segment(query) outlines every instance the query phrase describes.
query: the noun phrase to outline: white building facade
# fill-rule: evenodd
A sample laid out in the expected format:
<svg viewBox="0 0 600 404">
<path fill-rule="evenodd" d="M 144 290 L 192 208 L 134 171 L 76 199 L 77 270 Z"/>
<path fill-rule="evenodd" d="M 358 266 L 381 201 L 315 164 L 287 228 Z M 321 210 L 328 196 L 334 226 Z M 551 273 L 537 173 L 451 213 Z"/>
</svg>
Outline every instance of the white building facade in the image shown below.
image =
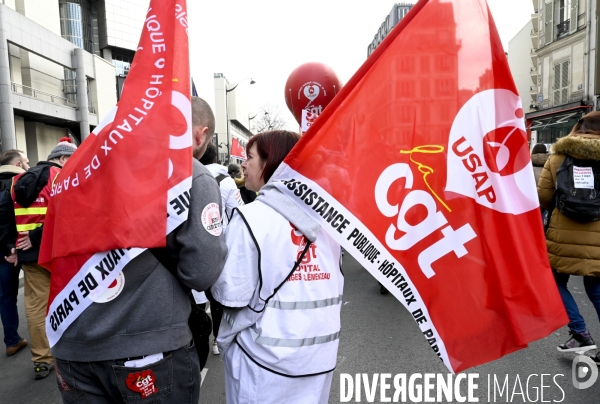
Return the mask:
<svg viewBox="0 0 600 404">
<path fill-rule="evenodd" d="M 61 137 L 69 136 L 77 143 L 83 141 L 98 123 L 116 104 L 120 88 L 116 83 L 122 82 L 129 69 L 139 39 L 149 0 L 118 1 L 112 0 L 0 0 L 0 136 L 2 150 L 17 149 L 25 151 L 33 164 L 45 159 Z"/>
<path fill-rule="evenodd" d="M 249 86 L 255 83 L 249 78 L 241 80 L 238 84 L 230 84 L 222 73 L 214 73 L 215 109 L 216 126 L 213 141 L 218 147 L 218 159 L 220 163 L 227 164 L 233 163 L 240 164 L 246 159 L 231 154 L 231 151 L 236 141 L 244 150 L 247 143 L 253 135 L 251 123 L 256 116 L 256 111 L 249 99 Z"/>
<path fill-rule="evenodd" d="M 509 66 L 525 111 L 530 110 L 535 111 L 533 108 L 537 101 L 537 65 L 534 65 L 533 60 L 530 56 L 531 50 L 533 47 L 531 33 L 533 29 L 533 21 L 529 21 L 508 43 L 508 58 Z"/>
<path fill-rule="evenodd" d="M 597 99 L 600 91 L 597 75 L 598 66 L 596 48 L 598 41 L 598 22 L 596 16 L 598 0 L 532 0 L 535 12 L 532 16 L 532 48 L 530 54 L 534 67 L 531 72 L 532 85 L 530 111 L 526 115 L 527 126 L 531 132 L 532 143 L 553 143 L 559 138 L 567 135 L 584 114 L 597 109 L 598 105 Z"/>
</svg>

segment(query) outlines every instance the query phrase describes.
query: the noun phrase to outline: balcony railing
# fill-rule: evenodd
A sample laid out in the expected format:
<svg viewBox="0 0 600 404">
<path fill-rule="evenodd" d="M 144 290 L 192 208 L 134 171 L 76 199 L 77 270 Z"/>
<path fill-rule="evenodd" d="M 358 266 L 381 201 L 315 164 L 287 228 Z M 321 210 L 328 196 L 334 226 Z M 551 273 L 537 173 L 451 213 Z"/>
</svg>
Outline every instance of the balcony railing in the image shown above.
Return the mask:
<svg viewBox="0 0 600 404">
<path fill-rule="evenodd" d="M 569 33 L 570 29 L 570 20 L 565 20 L 565 21 L 557 25 L 557 38 L 559 38 Z"/>
<path fill-rule="evenodd" d="M 11 81 L 11 89 L 13 93 L 21 94 L 45 101 L 55 103 L 61 105 L 65 105 L 71 107 L 75 107 L 76 105 L 68 100 L 67 98 L 59 96 L 17 83 Z"/>
</svg>

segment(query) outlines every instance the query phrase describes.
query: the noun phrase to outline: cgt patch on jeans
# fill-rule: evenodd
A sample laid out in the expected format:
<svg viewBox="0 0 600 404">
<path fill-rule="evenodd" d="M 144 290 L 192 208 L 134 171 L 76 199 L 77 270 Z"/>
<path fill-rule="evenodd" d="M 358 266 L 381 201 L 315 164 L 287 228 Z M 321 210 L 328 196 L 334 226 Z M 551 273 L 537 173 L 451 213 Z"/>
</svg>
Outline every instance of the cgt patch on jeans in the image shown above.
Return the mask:
<svg viewBox="0 0 600 404">
<path fill-rule="evenodd" d="M 59 389 L 63 391 L 67 392 L 71 391 L 67 383 L 64 379 L 57 365 L 55 368 L 55 372 L 58 385 Z"/>
<path fill-rule="evenodd" d="M 155 394 L 159 392 L 155 385 L 156 379 L 154 372 L 150 369 L 128 374 L 126 381 L 126 384 L 129 389 L 140 394 L 143 399 Z"/>
</svg>

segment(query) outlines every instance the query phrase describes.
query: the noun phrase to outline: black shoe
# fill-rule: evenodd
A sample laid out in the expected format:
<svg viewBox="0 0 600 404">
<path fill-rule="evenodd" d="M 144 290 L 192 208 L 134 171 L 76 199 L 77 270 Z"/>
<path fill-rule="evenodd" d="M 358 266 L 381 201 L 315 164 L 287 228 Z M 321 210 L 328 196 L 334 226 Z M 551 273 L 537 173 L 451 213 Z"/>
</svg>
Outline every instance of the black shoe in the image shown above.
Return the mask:
<svg viewBox="0 0 600 404">
<path fill-rule="evenodd" d="M 35 375 L 33 379 L 38 380 L 46 378 L 49 374 L 54 368 L 54 363 L 52 362 L 50 363 L 34 362 L 34 371 Z"/>
<path fill-rule="evenodd" d="M 562 352 L 584 352 L 590 350 L 596 349 L 596 346 L 591 336 L 588 331 L 582 333 L 578 333 L 570 331 L 571 336 L 567 342 L 558 346 L 557 349 Z"/>
</svg>

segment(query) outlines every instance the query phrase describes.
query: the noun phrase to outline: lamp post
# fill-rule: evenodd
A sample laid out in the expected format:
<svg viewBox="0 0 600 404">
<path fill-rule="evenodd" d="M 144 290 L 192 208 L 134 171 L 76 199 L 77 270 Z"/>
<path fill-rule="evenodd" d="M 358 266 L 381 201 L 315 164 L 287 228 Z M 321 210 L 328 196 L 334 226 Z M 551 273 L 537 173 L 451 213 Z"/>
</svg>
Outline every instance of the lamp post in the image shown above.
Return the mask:
<svg viewBox="0 0 600 404">
<path fill-rule="evenodd" d="M 252 136 L 251 124 L 250 121 L 254 119 L 258 114 L 258 113 L 256 114 L 252 117 L 248 117 L 248 129 Z"/>
<path fill-rule="evenodd" d="M 270 116 L 269 112 L 265 111 L 264 115 L 266 120 L 268 124 L 269 125 L 268 130 L 272 130 L 273 128 L 273 126 L 270 120 Z"/>
<path fill-rule="evenodd" d="M 229 117 L 228 102 L 228 93 L 234 91 L 237 87 L 241 83 L 246 80 L 250 79 L 250 85 L 252 85 L 256 83 L 252 78 L 245 78 L 241 80 L 232 88 L 227 90 L 227 83 L 225 84 L 226 94 L 226 121 L 227 143 L 226 141 L 227 147 L 227 151 L 228 165 L 230 162 L 231 157 L 230 152 L 230 146 L 231 142 L 230 133 L 229 127 L 230 127 Z"/>
</svg>

